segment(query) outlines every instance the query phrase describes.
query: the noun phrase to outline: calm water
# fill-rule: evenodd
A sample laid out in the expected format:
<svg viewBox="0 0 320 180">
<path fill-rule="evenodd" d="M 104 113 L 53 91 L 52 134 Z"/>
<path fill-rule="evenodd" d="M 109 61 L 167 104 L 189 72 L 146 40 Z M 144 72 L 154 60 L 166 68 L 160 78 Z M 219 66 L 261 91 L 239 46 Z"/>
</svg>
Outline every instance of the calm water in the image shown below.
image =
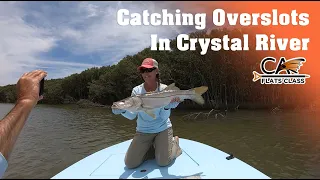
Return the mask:
<svg viewBox="0 0 320 180">
<path fill-rule="evenodd" d="M 272 178 L 320 178 L 320 121 L 316 114 L 308 113 L 294 113 L 296 112 L 273 114 L 269 112 L 247 111 L 240 111 L 228 114 L 226 119 L 205 119 L 199 116 L 196 120 L 181 118 L 189 112 L 174 111 L 172 118 L 175 134 L 181 137 L 198 141 L 215 147 L 227 153 L 232 153 L 237 157 L 261 171 Z M 50 178 L 72 164 L 93 153 L 110 146 L 132 138 L 135 131 L 135 122 L 113 115 L 109 109 L 80 109 L 70 106 L 48 106 L 42 105 L 35 108 L 32 112 L 25 126 L 18 139 L 9 161 L 9 167 L 4 178 Z M 9 111 L 13 105 L 9 104 L 0 104 L 0 118 L 4 117 Z"/>
</svg>

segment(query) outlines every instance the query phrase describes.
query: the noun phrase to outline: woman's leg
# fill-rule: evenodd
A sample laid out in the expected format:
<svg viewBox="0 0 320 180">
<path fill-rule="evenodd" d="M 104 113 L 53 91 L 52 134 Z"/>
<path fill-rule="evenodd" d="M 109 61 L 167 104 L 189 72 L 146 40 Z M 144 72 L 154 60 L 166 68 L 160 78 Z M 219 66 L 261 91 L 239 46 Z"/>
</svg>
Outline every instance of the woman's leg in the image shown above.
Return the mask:
<svg viewBox="0 0 320 180">
<path fill-rule="evenodd" d="M 176 158 L 182 153 L 181 149 L 179 146 L 179 141 L 177 135 L 174 139 L 173 136 L 173 132 L 172 128 L 168 128 L 168 129 L 164 131 L 159 133 L 155 138 L 155 154 L 156 160 L 159 166 L 166 166 L 168 165 Z"/>
<path fill-rule="evenodd" d="M 149 150 L 151 146 L 152 148 L 153 140 L 156 134 L 149 134 L 138 132 L 137 131 L 127 151 L 125 158 L 125 164 L 129 169 L 138 167 L 141 163 L 143 163 L 146 158 L 148 150 Z"/>
</svg>

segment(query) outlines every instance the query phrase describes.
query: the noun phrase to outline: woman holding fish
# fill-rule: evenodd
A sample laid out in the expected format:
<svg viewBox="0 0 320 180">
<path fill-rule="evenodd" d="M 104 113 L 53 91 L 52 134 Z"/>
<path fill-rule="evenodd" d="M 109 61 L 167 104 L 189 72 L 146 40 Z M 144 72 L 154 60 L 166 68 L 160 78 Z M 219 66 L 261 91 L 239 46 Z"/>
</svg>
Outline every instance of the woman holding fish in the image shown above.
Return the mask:
<svg viewBox="0 0 320 180">
<path fill-rule="evenodd" d="M 181 149 L 179 146 L 179 139 L 177 136 L 173 138 L 173 134 L 172 125 L 169 117 L 171 113 L 171 109 L 177 107 L 181 100 L 188 99 L 192 100 L 199 104 L 204 104 L 204 100 L 201 95 L 207 91 L 208 87 L 202 86 L 187 90 L 180 90 L 174 83 L 168 86 L 164 84 L 160 83 L 158 63 L 157 61 L 151 58 L 146 58 L 138 68 L 145 82 L 133 88 L 131 96 L 118 102 L 114 102 L 112 106 L 112 110 L 114 114 L 119 114 L 131 120 L 135 119 L 137 116 L 137 124 L 136 133 L 130 146 L 126 154 L 125 163 L 128 168 L 136 168 L 147 159 L 156 157 L 155 158 L 157 162 L 160 166 L 167 166 L 182 153 Z"/>
<path fill-rule="evenodd" d="M 179 139 L 177 136 L 173 138 L 173 134 L 172 125 L 169 117 L 171 113 L 171 109 L 177 107 L 180 101 L 180 98 L 171 97 L 169 103 L 164 106 L 143 107 L 139 106 L 139 112 L 137 108 L 123 108 L 123 106 L 128 107 L 133 107 L 133 105 L 138 104 L 134 99 L 126 99 L 114 104 L 111 111 L 115 114 L 119 114 L 131 120 L 135 119 L 138 115 L 137 122 L 136 133 L 126 154 L 125 163 L 128 168 L 136 168 L 146 160 L 154 157 L 159 166 L 166 166 L 172 162 L 175 158 L 179 156 L 182 152 L 179 146 Z M 159 92 L 165 89 L 167 85 L 160 83 L 158 63 L 157 61 L 151 58 L 146 58 L 138 68 L 138 70 L 141 74 L 145 82 L 133 88 L 131 97 L 133 97 L 154 92 Z"/>
</svg>

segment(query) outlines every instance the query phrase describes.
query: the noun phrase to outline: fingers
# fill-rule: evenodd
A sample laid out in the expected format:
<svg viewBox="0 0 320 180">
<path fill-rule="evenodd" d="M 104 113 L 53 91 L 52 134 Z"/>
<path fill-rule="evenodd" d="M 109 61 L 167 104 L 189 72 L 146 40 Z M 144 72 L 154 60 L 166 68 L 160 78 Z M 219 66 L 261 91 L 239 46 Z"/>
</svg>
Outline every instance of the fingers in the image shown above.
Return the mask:
<svg viewBox="0 0 320 180">
<path fill-rule="evenodd" d="M 177 97 L 176 99 L 176 97 L 172 99 L 171 102 L 171 103 L 176 102 Z"/>
<path fill-rule="evenodd" d="M 29 76 L 34 78 L 35 77 L 36 77 L 44 71 L 39 70 L 35 70 L 35 71 L 30 72 Z"/>
<path fill-rule="evenodd" d="M 35 73 L 39 71 L 40 70 L 32 70 L 34 71 L 27 72 L 23 74 L 23 77 L 32 77 L 34 74 Z"/>
<path fill-rule="evenodd" d="M 180 98 L 178 97 L 174 97 L 176 98 L 173 98 L 171 102 L 180 102 Z"/>
<path fill-rule="evenodd" d="M 41 72 L 37 74 L 36 74 L 34 78 L 40 82 L 41 80 L 47 76 L 47 73 L 43 71 Z"/>
<path fill-rule="evenodd" d="M 36 80 L 41 81 L 45 76 L 46 78 L 47 73 L 45 71 L 39 70 L 34 70 L 36 71 L 32 71 L 29 76 L 36 79 Z"/>
<path fill-rule="evenodd" d="M 28 75 L 28 73 L 24 73 L 21 77 L 24 77 Z"/>
<path fill-rule="evenodd" d="M 41 80 L 47 76 L 47 72 L 46 72 L 42 70 L 36 70 L 26 73 L 24 73 L 22 77 L 30 77 L 34 79 L 35 79 L 40 82 Z"/>
</svg>

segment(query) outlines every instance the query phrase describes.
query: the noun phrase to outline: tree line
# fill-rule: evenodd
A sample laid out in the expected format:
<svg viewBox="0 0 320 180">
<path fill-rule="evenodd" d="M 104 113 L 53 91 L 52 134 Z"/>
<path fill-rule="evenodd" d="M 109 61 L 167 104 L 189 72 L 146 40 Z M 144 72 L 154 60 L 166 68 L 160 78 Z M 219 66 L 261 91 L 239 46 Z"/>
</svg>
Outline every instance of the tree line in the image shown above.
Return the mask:
<svg viewBox="0 0 320 180">
<path fill-rule="evenodd" d="M 252 82 L 253 76 L 252 71 L 260 71 L 260 62 L 263 57 L 259 54 L 252 51 L 225 51 L 223 50 L 216 52 L 209 49 L 205 55 L 200 54 L 201 49 L 198 43 L 195 51 L 179 51 L 176 46 L 176 39 L 171 39 L 171 51 L 151 51 L 150 47 L 145 49 L 134 55 L 124 57 L 118 64 L 114 65 L 100 67 L 90 68 L 80 73 L 73 74 L 67 77 L 59 79 L 46 80 L 44 93 L 45 97 L 40 103 L 47 104 L 57 104 L 74 103 L 82 99 L 86 99 L 99 104 L 110 105 L 114 102 L 127 97 L 131 95 L 132 88 L 143 82 L 141 77 L 136 68 L 140 65 L 143 59 L 149 57 L 156 59 L 159 63 L 161 82 L 167 84 L 175 83 L 180 89 L 187 89 L 205 85 L 209 87 L 208 91 L 203 95 L 206 101 L 205 105 L 201 107 L 190 101 L 185 101 L 181 107 L 218 108 L 233 108 L 239 106 L 239 108 L 266 108 L 278 106 L 285 107 L 290 107 L 303 106 L 310 103 L 308 99 L 300 99 L 300 104 L 296 103 L 300 96 L 295 95 L 298 91 L 291 90 L 291 93 L 286 93 L 291 86 L 275 85 L 261 85 L 260 82 Z M 202 38 L 223 37 L 223 35 L 228 34 L 230 38 L 241 37 L 250 30 L 241 29 L 224 29 L 215 29 L 208 33 L 205 31 L 198 31 L 190 34 L 190 39 L 195 37 Z M 16 102 L 15 85 L 0 86 L 0 102 L 5 103 L 11 103 Z M 249 44 L 250 49 L 255 49 L 254 44 Z M 248 42 L 254 42 L 253 36 Z"/>
</svg>

